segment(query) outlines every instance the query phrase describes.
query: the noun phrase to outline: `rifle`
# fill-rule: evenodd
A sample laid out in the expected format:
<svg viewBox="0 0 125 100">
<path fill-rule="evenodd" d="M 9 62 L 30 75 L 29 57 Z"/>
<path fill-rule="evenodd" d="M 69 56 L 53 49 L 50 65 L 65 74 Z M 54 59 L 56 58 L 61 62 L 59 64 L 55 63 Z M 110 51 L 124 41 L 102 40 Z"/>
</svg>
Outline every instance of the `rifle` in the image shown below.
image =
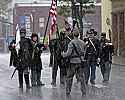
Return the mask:
<svg viewBox="0 0 125 100">
<path fill-rule="evenodd" d="M 18 55 L 17 59 L 17 63 L 16 67 L 13 72 L 11 76 L 11 80 L 15 74 L 16 70 L 18 70 L 20 66 L 20 62 L 20 57 Z M 21 57 L 27 57 L 25 56 L 28 54 L 24 53 L 24 50 L 23 53 Z M 26 64 L 27 62 L 24 58 L 21 58 L 22 59 L 23 59 L 23 63 L 25 60 Z M 26 67 L 23 69 L 24 70 Z"/>
<path fill-rule="evenodd" d="M 8 66 L 11 66 L 12 62 L 14 64 L 14 62 L 18 63 L 18 57 L 16 49 L 11 47 L 12 43 L 9 47 L 9 49 L 11 52 L 10 61 L 10 65 Z M 12 79 L 17 69 L 17 65 L 19 64 L 14 65 L 15 68 L 16 67 L 13 72 L 11 76 L 11 80 Z M 14 61 L 15 60 L 17 61 Z"/>
<path fill-rule="evenodd" d="M 17 59 L 17 65 L 13 72 L 11 76 L 11 80 L 15 74 L 16 70 L 18 70 L 20 66 L 20 61 L 18 56 Z M 25 57 L 27 55 L 25 54 L 22 56 Z M 26 67 L 23 69 L 24 70 Z M 22 59 L 22 58 L 21 57 L 21 59 Z M 26 62 L 27 62 L 27 61 L 26 60 Z"/>
<path fill-rule="evenodd" d="M 15 74 L 16 70 L 18 70 L 18 68 L 19 64 L 17 64 L 17 65 L 13 72 L 11 76 L 11 80 Z M 19 60 L 16 62 L 19 63 L 19 61 Z M 18 59 L 18 57 L 16 58 Z"/>
<path fill-rule="evenodd" d="M 61 58 L 61 50 L 62 52 L 61 43 L 62 45 L 59 32 L 58 25 L 57 26 L 57 32 L 56 32 L 59 39 L 58 38 L 59 42 L 57 42 L 59 46 L 60 56 Z"/>
<path fill-rule="evenodd" d="M 32 58 L 33 60 L 34 58 L 34 56 L 37 43 L 35 43 L 35 45 L 33 47 Z"/>
<path fill-rule="evenodd" d="M 111 30 L 109 28 L 109 39 L 111 43 Z"/>
<path fill-rule="evenodd" d="M 77 24 L 78 29 L 79 29 L 78 22 L 75 20 L 73 20 L 73 26 L 71 32 L 72 33 L 74 29 L 76 24 Z"/>
<path fill-rule="evenodd" d="M 15 74 L 15 73 L 17 69 L 18 68 L 15 68 L 11 76 L 11 80 Z"/>
</svg>

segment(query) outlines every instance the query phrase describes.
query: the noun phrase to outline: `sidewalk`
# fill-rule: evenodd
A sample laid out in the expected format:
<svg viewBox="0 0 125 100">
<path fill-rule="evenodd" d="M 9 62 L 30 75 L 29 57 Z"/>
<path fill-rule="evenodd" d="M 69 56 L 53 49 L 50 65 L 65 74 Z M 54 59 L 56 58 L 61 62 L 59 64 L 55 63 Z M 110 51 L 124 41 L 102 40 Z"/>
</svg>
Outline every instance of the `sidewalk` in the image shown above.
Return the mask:
<svg viewBox="0 0 125 100">
<path fill-rule="evenodd" d="M 125 57 L 117 56 L 113 56 L 113 64 L 118 65 L 125 65 Z"/>
</svg>

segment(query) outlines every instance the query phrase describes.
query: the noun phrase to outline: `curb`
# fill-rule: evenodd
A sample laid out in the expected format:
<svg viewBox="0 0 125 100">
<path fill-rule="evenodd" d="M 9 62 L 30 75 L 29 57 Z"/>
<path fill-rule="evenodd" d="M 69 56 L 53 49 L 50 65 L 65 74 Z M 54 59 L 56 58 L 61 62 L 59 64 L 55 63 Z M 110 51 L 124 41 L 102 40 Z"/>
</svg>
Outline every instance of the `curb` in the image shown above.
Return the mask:
<svg viewBox="0 0 125 100">
<path fill-rule="evenodd" d="M 125 64 L 124 64 L 112 63 L 112 65 L 124 66 L 125 66 Z"/>
</svg>

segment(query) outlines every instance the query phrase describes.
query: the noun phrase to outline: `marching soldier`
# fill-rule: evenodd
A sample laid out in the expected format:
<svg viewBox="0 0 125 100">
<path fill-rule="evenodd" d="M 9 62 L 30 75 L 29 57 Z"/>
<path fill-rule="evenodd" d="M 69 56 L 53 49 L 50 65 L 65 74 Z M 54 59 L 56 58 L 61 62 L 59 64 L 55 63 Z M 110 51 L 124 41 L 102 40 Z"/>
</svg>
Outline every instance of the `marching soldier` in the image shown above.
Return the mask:
<svg viewBox="0 0 125 100">
<path fill-rule="evenodd" d="M 68 45 L 71 40 L 68 36 L 67 37 L 65 32 L 60 32 L 60 42 L 61 46 L 60 44 L 61 48 L 61 52 L 66 52 L 68 48 Z M 68 66 L 69 68 L 69 63 L 70 63 L 68 58 L 63 58 L 61 55 L 61 66 L 63 70 L 61 71 L 64 71 L 60 73 L 64 73 L 62 75 L 62 85 L 65 86 L 66 79 L 67 71 Z"/>
<path fill-rule="evenodd" d="M 112 60 L 113 46 L 110 42 L 109 44 L 109 40 L 106 39 L 106 33 L 101 33 L 100 47 L 99 51 L 100 63 L 101 72 L 103 77 L 103 81 L 104 83 L 108 83 L 110 75 L 111 67 Z"/>
<path fill-rule="evenodd" d="M 31 82 L 32 86 L 43 86 L 46 85 L 42 83 L 40 79 L 41 79 L 41 72 L 42 68 L 41 55 L 42 51 L 44 46 L 40 43 L 38 41 L 38 35 L 34 33 L 33 35 L 32 33 L 31 39 L 32 47 L 32 51 L 31 55 L 32 53 L 31 67 Z"/>
<path fill-rule="evenodd" d="M 63 58 L 61 55 L 61 52 L 64 52 L 62 51 L 66 52 L 68 47 L 68 45 L 72 38 L 72 35 L 70 34 L 71 32 L 70 24 L 66 21 L 65 22 L 65 30 L 61 32 L 60 33 L 59 39 L 55 39 L 51 40 L 51 46 L 50 50 L 51 48 L 50 52 L 52 51 L 53 53 L 51 55 L 53 54 L 53 57 L 52 56 L 51 59 L 52 61 L 52 57 L 53 59 L 53 61 L 54 65 L 53 63 L 52 74 L 52 83 L 50 83 L 54 86 L 56 86 L 56 79 L 58 67 L 59 65 L 60 71 L 60 86 L 63 87 L 65 86 L 66 74 L 67 73 L 66 68 L 67 68 L 69 64 L 69 60 L 67 58 Z M 51 61 L 49 61 L 51 62 L 53 62 Z"/>
<path fill-rule="evenodd" d="M 93 86 L 95 83 L 96 75 L 95 75 L 97 63 L 99 52 L 99 40 L 94 36 L 94 32 L 87 32 L 88 37 L 87 37 L 85 41 L 86 41 L 86 47 L 87 45 L 86 49 L 86 53 L 85 58 L 87 61 L 87 68 L 86 66 L 85 70 L 86 84 L 88 84 L 89 76 L 90 78 L 90 82 Z M 91 73 L 90 75 L 90 71 L 91 69 Z"/>
<path fill-rule="evenodd" d="M 21 39 L 19 43 L 20 45 L 19 54 L 18 52 L 19 57 L 19 61 L 20 61 L 18 69 L 19 83 L 20 88 L 23 88 L 23 74 L 24 76 L 25 81 L 26 85 L 26 88 L 29 89 L 30 88 L 29 75 L 29 71 L 31 58 L 30 51 L 31 44 L 30 39 L 29 39 L 25 37 L 26 35 L 26 29 L 22 28 L 20 31 L 20 33 Z"/>
<path fill-rule="evenodd" d="M 65 31 L 64 29 L 61 33 L 63 37 L 62 42 L 62 51 L 60 52 L 66 52 L 68 49 L 68 45 L 73 38 L 73 35 L 71 31 L 71 26 L 65 19 Z M 62 58 L 63 60 L 63 64 L 62 62 L 63 66 L 65 66 L 66 69 L 69 67 L 70 63 L 68 58 Z"/>
<path fill-rule="evenodd" d="M 30 57 L 31 59 L 30 52 L 30 46 L 31 42 L 30 44 L 30 39 L 29 39 L 25 37 L 26 33 L 26 31 L 23 27 L 20 31 L 21 39 L 19 43 L 20 44 L 20 48 L 18 52 L 18 55 L 17 53 L 15 47 L 16 49 L 16 45 L 15 41 L 12 41 L 9 47 L 9 49 L 11 52 L 10 66 L 11 65 L 12 65 L 16 67 L 13 74 L 11 78 L 12 78 L 16 70 L 18 70 L 19 86 L 19 88 L 23 89 L 23 76 L 24 76 L 27 90 L 28 89 L 30 88 L 29 78 L 29 74 L 30 60 L 31 62 Z"/>
<path fill-rule="evenodd" d="M 81 83 L 81 87 L 82 95 L 85 95 L 86 93 L 85 77 L 84 76 L 83 65 L 82 67 L 80 57 L 84 56 L 82 54 L 84 53 L 85 43 L 81 40 L 78 39 L 79 34 L 78 30 L 74 30 L 73 33 L 74 37 L 73 41 L 72 39 L 68 46 L 68 50 L 67 51 L 62 53 L 62 55 L 65 59 L 65 57 L 69 57 L 70 61 L 70 66 L 68 67 L 67 74 L 66 89 L 66 95 L 69 96 L 71 91 L 72 84 L 74 75 L 76 74 L 80 74 L 78 75 L 79 77 L 79 79 Z M 80 53 L 78 54 L 77 55 L 77 51 L 75 50 L 75 46 L 78 51 Z M 80 54 L 82 55 L 79 56 L 79 54 Z"/>
<path fill-rule="evenodd" d="M 62 47 L 60 37 L 57 39 L 53 39 L 53 59 L 54 57 L 53 61 L 52 72 L 52 81 L 51 85 L 54 86 L 56 86 L 56 81 L 58 66 L 60 69 L 60 86 L 64 86 L 65 84 L 64 78 L 65 74 L 65 69 L 63 65 L 62 67 L 62 61 L 61 63 L 62 59 L 61 54 L 61 47 L 62 49 L 61 45 Z"/>
<path fill-rule="evenodd" d="M 66 51 L 68 47 L 68 43 L 72 40 L 69 39 L 72 39 L 71 29 L 71 25 L 65 20 L 65 29 L 60 33 L 64 33 L 65 35 L 63 40 L 61 40 L 62 44 L 66 45 L 62 47 L 64 47 L 64 49 L 62 49 Z M 54 52 L 54 49 L 53 49 L 55 41 L 55 39 L 51 39 L 49 43 L 50 55 L 50 62 L 49 66 L 52 67 L 53 65 L 53 61 L 54 59 L 53 60 L 54 56 L 53 58 L 54 54 L 53 56 Z"/>
</svg>

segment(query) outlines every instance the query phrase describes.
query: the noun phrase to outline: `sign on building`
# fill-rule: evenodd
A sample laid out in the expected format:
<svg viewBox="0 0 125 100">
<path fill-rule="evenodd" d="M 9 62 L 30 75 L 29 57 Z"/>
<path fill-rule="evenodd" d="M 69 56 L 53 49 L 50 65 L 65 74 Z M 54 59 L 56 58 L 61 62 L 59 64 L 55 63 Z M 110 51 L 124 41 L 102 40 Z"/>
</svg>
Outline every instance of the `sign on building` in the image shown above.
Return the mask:
<svg viewBox="0 0 125 100">
<path fill-rule="evenodd" d="M 20 24 L 19 22 L 20 28 L 26 28 L 26 36 L 31 36 L 32 32 L 31 31 L 31 21 L 29 20 L 31 20 L 30 16 L 20 16 Z"/>
</svg>

